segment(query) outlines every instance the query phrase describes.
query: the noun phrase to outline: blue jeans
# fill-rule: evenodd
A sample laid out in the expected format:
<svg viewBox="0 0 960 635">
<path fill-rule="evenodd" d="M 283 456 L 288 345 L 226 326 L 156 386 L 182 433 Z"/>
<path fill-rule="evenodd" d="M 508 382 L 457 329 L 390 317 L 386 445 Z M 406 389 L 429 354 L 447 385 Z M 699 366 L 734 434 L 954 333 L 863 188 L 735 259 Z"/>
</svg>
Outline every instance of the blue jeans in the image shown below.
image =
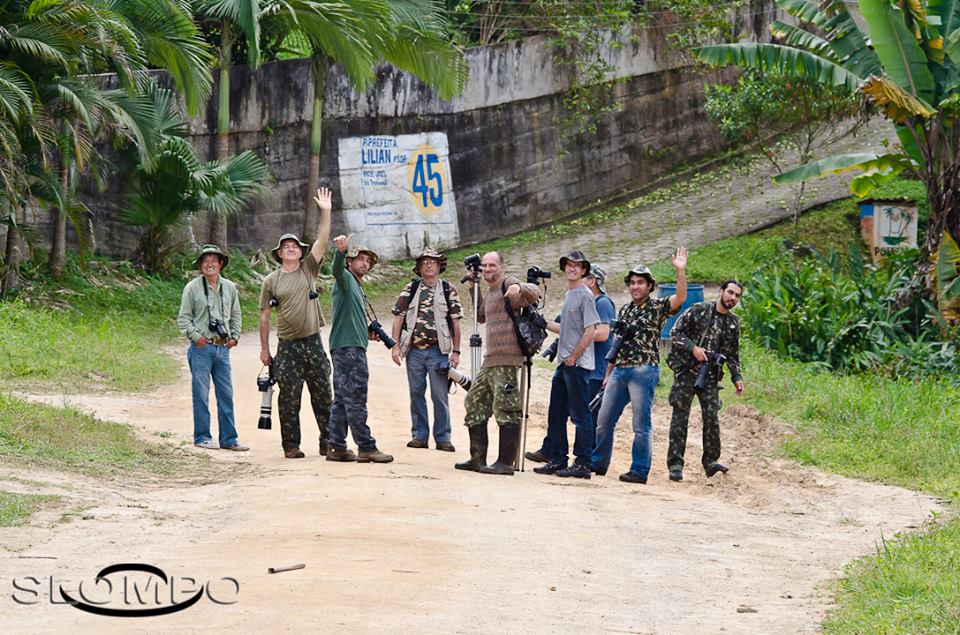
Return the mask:
<svg viewBox="0 0 960 635">
<path fill-rule="evenodd" d="M 210 380 L 212 375 L 217 404 L 219 435 L 219 445 L 222 449 L 238 443 L 234 415 L 233 396 L 229 350 L 226 346 L 210 344 L 200 347 L 191 342 L 187 352 L 188 363 L 192 378 L 192 396 L 194 427 L 194 443 L 200 443 L 212 440 L 210 429 L 209 396 Z"/>
<path fill-rule="evenodd" d="M 637 367 L 615 368 L 608 381 L 600 409 L 597 427 L 597 439 L 592 458 L 593 467 L 600 473 L 606 473 L 610 463 L 616 424 L 627 403 L 632 403 L 633 415 L 632 421 L 634 436 L 632 451 L 632 461 L 630 471 L 646 478 L 650 470 L 652 458 L 652 409 L 655 389 L 659 380 L 659 366 L 642 365 Z"/>
<path fill-rule="evenodd" d="M 445 374 L 436 370 L 438 364 L 448 361 L 448 357 L 437 346 L 427 349 L 411 348 L 406 357 L 406 365 L 409 390 L 412 425 L 411 434 L 414 439 L 426 441 L 430 436 L 429 419 L 425 397 L 428 377 L 434 416 L 434 439 L 437 444 L 451 441 L 451 429 L 448 396 L 449 381 Z"/>
<path fill-rule="evenodd" d="M 562 464 L 567 464 L 569 446 L 567 436 L 566 424 L 568 417 L 573 421 L 575 428 L 574 454 L 578 462 L 587 463 L 590 459 L 595 440 L 595 425 L 589 409 L 589 385 L 588 378 L 590 371 L 576 366 L 571 367 L 561 364 L 555 372 L 552 382 L 548 416 L 548 427 L 544 447 L 551 459 Z"/>
</svg>

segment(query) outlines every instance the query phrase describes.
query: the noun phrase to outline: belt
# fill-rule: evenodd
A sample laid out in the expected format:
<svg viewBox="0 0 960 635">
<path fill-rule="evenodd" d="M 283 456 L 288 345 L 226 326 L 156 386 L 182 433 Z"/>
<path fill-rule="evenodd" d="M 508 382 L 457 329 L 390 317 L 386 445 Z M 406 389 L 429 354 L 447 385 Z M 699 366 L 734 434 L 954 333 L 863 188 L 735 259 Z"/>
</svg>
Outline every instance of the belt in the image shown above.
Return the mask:
<svg viewBox="0 0 960 635">
<path fill-rule="evenodd" d="M 228 339 L 216 338 L 210 338 L 212 339 L 208 339 L 208 343 L 210 343 L 216 345 L 227 345 L 229 341 Z"/>
</svg>

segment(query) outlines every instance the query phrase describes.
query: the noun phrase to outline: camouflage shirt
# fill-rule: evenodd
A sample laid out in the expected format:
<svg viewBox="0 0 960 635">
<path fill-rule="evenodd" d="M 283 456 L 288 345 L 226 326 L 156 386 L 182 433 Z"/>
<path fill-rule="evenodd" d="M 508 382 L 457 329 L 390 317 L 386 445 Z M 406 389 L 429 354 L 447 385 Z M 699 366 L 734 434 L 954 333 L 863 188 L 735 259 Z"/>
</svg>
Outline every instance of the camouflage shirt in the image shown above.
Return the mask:
<svg viewBox="0 0 960 635">
<path fill-rule="evenodd" d="M 631 330 L 630 335 L 625 340 L 616 361 L 616 366 L 621 368 L 645 365 L 659 365 L 659 343 L 661 330 L 666 319 L 672 314 L 669 297 L 665 298 L 649 298 L 642 304 L 630 303 L 622 307 L 618 315 L 618 320 Z"/>
<path fill-rule="evenodd" d="M 681 373 L 698 365 L 691 352 L 694 346 L 700 346 L 710 352 L 718 352 L 724 355 L 733 382 L 742 381 L 741 366 L 739 355 L 740 326 L 738 316 L 729 312 L 725 314 L 715 311 L 716 302 L 704 302 L 694 305 L 681 316 L 671 330 L 671 350 L 668 356 L 668 364 L 676 373 Z"/>
<path fill-rule="evenodd" d="M 435 347 L 439 345 L 434 307 L 435 303 L 435 291 L 440 290 L 441 280 L 433 288 L 421 281 L 419 287 L 419 301 L 417 309 L 417 316 L 412 331 L 411 348 L 424 349 Z M 413 289 L 413 280 L 404 287 L 392 310 L 393 316 L 405 314 L 409 306 Z M 448 314 L 453 319 L 460 319 L 462 315 L 462 306 L 457 292 L 454 286 L 448 283 Z"/>
</svg>

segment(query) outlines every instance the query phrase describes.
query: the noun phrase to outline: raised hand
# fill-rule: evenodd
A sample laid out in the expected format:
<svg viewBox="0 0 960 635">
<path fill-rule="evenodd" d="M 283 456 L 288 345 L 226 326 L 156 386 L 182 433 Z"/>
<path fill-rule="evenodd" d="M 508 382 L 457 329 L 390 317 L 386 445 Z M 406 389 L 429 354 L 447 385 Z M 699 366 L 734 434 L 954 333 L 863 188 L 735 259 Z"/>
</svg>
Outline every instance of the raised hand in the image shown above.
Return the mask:
<svg viewBox="0 0 960 635">
<path fill-rule="evenodd" d="M 332 193 L 327 187 L 322 187 L 317 189 L 317 195 L 313 198 L 322 212 L 329 213 L 332 208 Z"/>
<path fill-rule="evenodd" d="M 685 269 L 687 263 L 688 257 L 688 252 L 686 248 L 681 246 L 677 248 L 677 249 L 671 260 L 674 267 L 679 270 Z"/>
<path fill-rule="evenodd" d="M 352 237 L 352 234 L 348 236 L 340 235 L 334 238 L 333 241 L 337 249 L 342 253 L 346 253 L 348 245 Z"/>
</svg>

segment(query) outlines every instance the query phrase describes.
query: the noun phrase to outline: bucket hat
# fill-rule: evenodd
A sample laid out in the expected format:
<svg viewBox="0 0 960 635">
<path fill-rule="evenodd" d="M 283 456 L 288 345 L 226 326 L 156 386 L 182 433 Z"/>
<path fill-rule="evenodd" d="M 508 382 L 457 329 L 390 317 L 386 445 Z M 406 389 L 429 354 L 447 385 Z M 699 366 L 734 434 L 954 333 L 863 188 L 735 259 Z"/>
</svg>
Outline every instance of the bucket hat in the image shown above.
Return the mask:
<svg viewBox="0 0 960 635">
<path fill-rule="evenodd" d="M 370 249 L 362 245 L 357 245 L 353 246 L 350 246 L 346 254 L 346 258 L 353 258 L 357 256 L 361 253 L 366 253 L 370 256 L 371 262 L 371 268 L 379 263 L 379 257 L 377 253 Z"/>
<path fill-rule="evenodd" d="M 602 293 L 606 293 L 605 284 L 607 274 L 605 270 L 602 266 L 595 264 L 591 266 L 590 271 L 587 277 L 591 277 L 595 279 L 598 287 Z"/>
<path fill-rule="evenodd" d="M 560 270 L 563 271 L 568 262 L 573 262 L 582 263 L 584 266 L 584 277 L 590 273 L 591 267 L 590 263 L 582 252 L 578 250 L 574 250 L 567 255 L 560 258 Z"/>
<path fill-rule="evenodd" d="M 301 255 L 300 259 L 302 260 L 310 246 L 299 239 L 295 234 L 287 233 L 280 237 L 276 246 L 271 252 L 275 260 L 282 263 L 282 259 L 279 255 L 279 251 L 283 242 L 287 240 L 293 240 L 297 242 L 301 248 Z"/>
<path fill-rule="evenodd" d="M 211 244 L 206 244 L 201 247 L 201 251 L 195 261 L 194 265 L 199 268 L 203 256 L 210 254 L 214 254 L 218 255 L 222 269 L 226 267 L 229 261 L 229 256 L 223 252 L 221 250 L 217 245 Z"/>
<path fill-rule="evenodd" d="M 419 276 L 421 275 L 419 270 L 422 258 L 432 258 L 437 260 L 439 265 L 439 273 L 443 273 L 445 271 L 447 264 L 447 257 L 443 254 L 429 247 L 424 247 L 416 258 L 416 262 L 413 268 L 414 273 Z"/>
<path fill-rule="evenodd" d="M 657 283 L 649 268 L 643 265 L 637 265 L 624 276 L 624 283 L 629 284 L 631 276 L 636 275 L 646 277 L 652 286 L 655 287 Z"/>
</svg>

